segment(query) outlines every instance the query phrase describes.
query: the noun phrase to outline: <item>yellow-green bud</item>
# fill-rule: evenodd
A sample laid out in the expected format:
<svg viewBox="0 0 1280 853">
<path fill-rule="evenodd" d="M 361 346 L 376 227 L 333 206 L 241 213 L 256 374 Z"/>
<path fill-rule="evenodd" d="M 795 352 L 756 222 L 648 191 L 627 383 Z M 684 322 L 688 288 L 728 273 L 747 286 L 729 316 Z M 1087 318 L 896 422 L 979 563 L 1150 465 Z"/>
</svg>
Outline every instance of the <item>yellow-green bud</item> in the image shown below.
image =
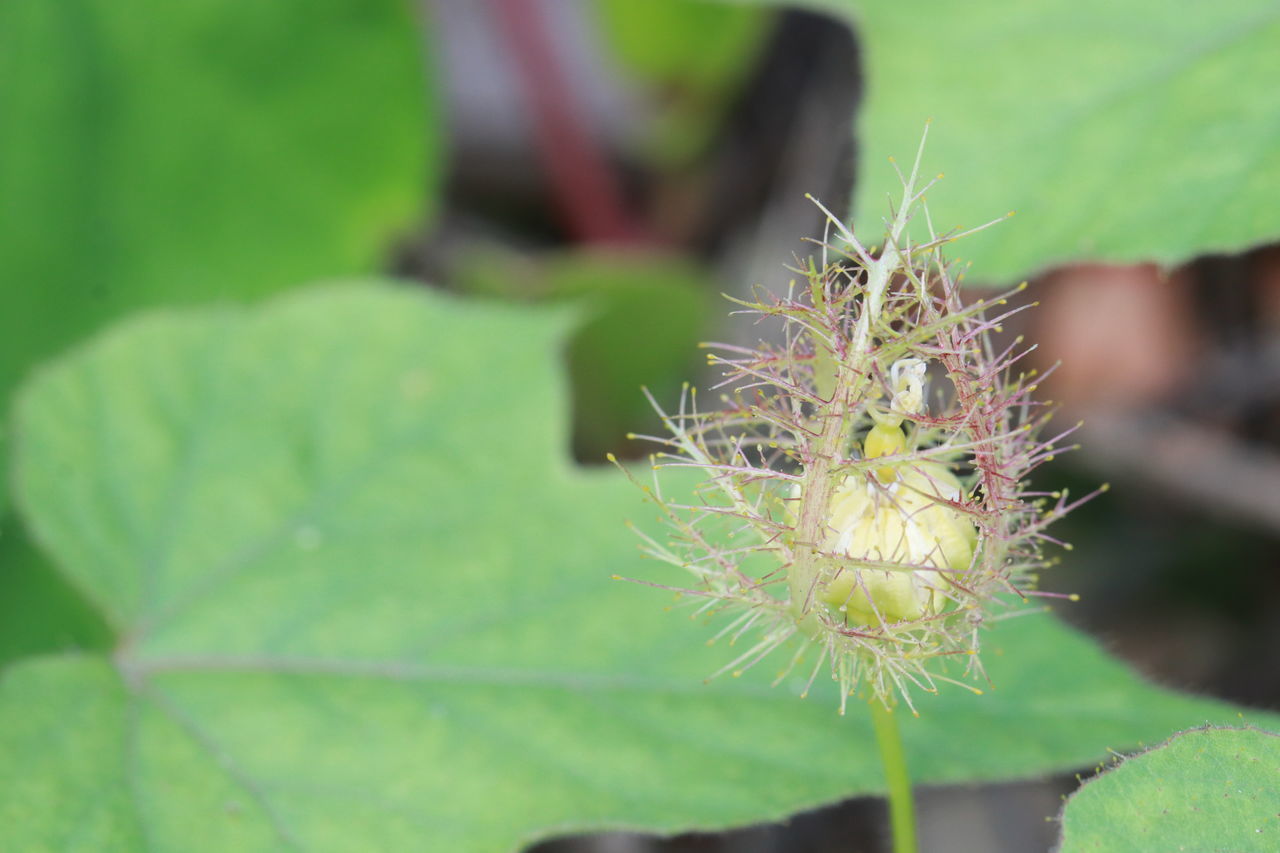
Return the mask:
<svg viewBox="0 0 1280 853">
<path fill-rule="evenodd" d="M 903 431 L 896 425 L 891 426 L 883 423 L 876 423 L 869 431 L 864 443 L 864 457 L 868 459 L 900 453 L 906 448 L 906 440 Z M 883 484 L 891 483 L 896 477 L 895 469 L 890 465 L 876 469 L 876 475 Z"/>
<path fill-rule="evenodd" d="M 940 611 L 946 603 L 947 573 L 967 570 L 970 565 L 978 533 L 967 516 L 942 501 L 960 499 L 961 487 L 953 474 L 940 464 L 925 462 L 878 470 L 876 477 L 888 485 L 879 485 L 860 475 L 848 475 L 837 489 L 830 504 L 827 539 L 822 550 L 862 560 L 903 564 L 901 569 L 888 570 L 858 567 L 856 563 L 838 569 L 824 586 L 821 597 L 828 604 L 845 613 L 850 625 L 869 625 L 922 618 Z M 879 425 L 867 436 L 866 453 L 871 456 L 873 447 L 892 446 L 892 440 L 884 434 L 871 443 Z M 884 480 L 883 471 L 891 472 L 890 482 Z"/>
</svg>

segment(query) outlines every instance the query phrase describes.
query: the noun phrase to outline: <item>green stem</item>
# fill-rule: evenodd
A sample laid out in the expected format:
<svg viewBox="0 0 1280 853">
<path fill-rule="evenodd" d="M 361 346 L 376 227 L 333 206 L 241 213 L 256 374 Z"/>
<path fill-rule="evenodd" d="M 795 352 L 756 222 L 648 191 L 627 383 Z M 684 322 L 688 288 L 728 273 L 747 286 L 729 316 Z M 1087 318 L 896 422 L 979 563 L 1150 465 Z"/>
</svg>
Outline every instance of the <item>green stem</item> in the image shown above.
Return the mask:
<svg viewBox="0 0 1280 853">
<path fill-rule="evenodd" d="M 894 712 L 874 697 L 869 703 L 889 794 L 890 817 L 894 853 L 916 853 L 917 849 L 913 798 L 910 779 L 897 720 Z"/>
</svg>

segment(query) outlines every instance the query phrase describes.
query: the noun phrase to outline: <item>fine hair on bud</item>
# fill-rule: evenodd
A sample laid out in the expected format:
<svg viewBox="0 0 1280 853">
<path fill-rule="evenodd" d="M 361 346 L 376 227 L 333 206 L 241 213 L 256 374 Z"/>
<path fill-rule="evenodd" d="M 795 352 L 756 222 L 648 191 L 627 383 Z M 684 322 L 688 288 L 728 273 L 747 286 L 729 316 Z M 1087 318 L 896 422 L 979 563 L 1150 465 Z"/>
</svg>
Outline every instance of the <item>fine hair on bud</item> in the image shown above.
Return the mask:
<svg viewBox="0 0 1280 853">
<path fill-rule="evenodd" d="M 687 386 L 674 406 L 652 399 L 668 434 L 638 437 L 656 443 L 653 484 L 643 487 L 668 527 L 660 537 L 639 530 L 646 553 L 692 574 L 685 592 L 704 615 L 717 617 L 711 640 L 726 639 L 735 649 L 717 674 L 739 673 L 767 659 L 776 660 L 779 683 L 792 678 L 805 693 L 824 671 L 838 683 L 841 713 L 852 695 L 890 706 L 948 682 L 976 691 L 985 678 L 979 654 L 984 624 L 1025 604 L 1046 564 L 1047 526 L 1075 506 L 1064 493 L 1031 491 L 1028 475 L 1056 452 L 1068 431 L 1044 437 L 1051 410 L 1033 398 L 1037 380 L 1019 368 L 1029 348 L 1019 340 L 997 348 L 991 336 L 1015 309 L 1004 298 L 966 303 L 942 247 L 965 234 L 936 234 L 922 198 L 934 183 L 919 179 L 923 141 L 877 249 L 870 249 L 819 203 L 829 223 L 817 257 L 803 265 L 785 294 L 761 293 L 737 304 L 742 313 L 781 320 L 784 334 L 753 349 L 712 344 L 710 362 L 720 375 L 715 406 L 701 405 L 696 391 Z M 663 485 L 675 468 L 693 469 L 703 477 L 692 499 Z"/>
</svg>

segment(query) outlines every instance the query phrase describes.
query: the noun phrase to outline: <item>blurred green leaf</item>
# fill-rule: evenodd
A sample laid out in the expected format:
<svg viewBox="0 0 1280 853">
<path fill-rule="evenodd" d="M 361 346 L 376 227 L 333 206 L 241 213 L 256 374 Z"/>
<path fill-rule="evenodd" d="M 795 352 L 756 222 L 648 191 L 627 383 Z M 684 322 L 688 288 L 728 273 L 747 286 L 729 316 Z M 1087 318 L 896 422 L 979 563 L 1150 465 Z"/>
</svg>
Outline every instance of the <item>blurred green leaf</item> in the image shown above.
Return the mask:
<svg viewBox="0 0 1280 853">
<path fill-rule="evenodd" d="M 0 789 L 0 824 L 18 848 L 120 850 L 399 850 L 504 851 L 553 832 L 607 826 L 669 831 L 756 822 L 882 787 L 869 722 L 857 713 L 840 718 L 830 689 L 801 702 L 802 675 L 770 690 L 764 668 L 703 685 L 728 651 L 706 646 L 707 627 L 663 610 L 667 594 L 609 579 L 612 572 L 662 579 L 661 568 L 640 562 L 622 519 L 649 514 L 631 485 L 613 471 L 576 469 L 565 461 L 565 387 L 556 365 L 567 315 L 456 301 L 406 289 L 357 287 L 300 293 L 256 309 L 168 311 L 128 322 L 41 372 L 21 395 L 16 427 L 18 501 L 38 541 L 114 627 L 115 653 L 34 659 L 9 667 L 0 681 L 0 766 L 23 768 Z M 1236 720 L 1232 708 L 1148 687 L 1082 637 L 1042 614 L 1007 620 L 989 632 L 985 659 L 997 689 L 981 697 L 956 689 L 920 701 L 922 717 L 903 726 L 913 770 L 921 783 L 1016 777 L 1094 763 L 1107 747 L 1122 748 L 1198 722 Z"/>
<path fill-rule="evenodd" d="M 1158 850 L 1228 850 L 1234 853 L 1272 853 L 1280 847 L 1280 735 L 1253 729 L 1209 729 L 1184 732 L 1152 750 L 1130 758 L 1088 782 L 1068 801 L 1063 814 L 1063 837 L 1060 852 L 1097 851 L 1104 853 L 1134 853 Z"/>
<path fill-rule="evenodd" d="M 774 18 L 767 10 L 745 6 L 728 6 L 705 0 L 644 0 L 597 0 L 593 5 L 609 57 L 647 92 L 647 101 L 655 108 L 657 120 L 651 137 L 653 154 L 664 160 L 680 162 L 698 153 L 718 127 L 752 70 Z"/>
<path fill-rule="evenodd" d="M 928 198 L 937 229 L 971 228 L 1016 210 L 1015 220 L 965 240 L 963 251 L 983 280 L 1011 280 L 1061 262 L 1084 259 L 1176 263 L 1207 252 L 1236 251 L 1280 236 L 1280 207 L 1273 202 L 1280 182 L 1280 86 L 1280 7 L 1270 0 L 1230 0 L 1172 8 L 1153 0 L 1117 4 L 1103 0 L 1038 0 L 1013 6 L 999 1 L 898 3 L 894 0 L 815 0 L 818 5 L 855 24 L 863 49 L 866 89 L 857 129 L 863 165 L 855 203 L 856 225 L 878 239 L 886 196 L 898 202 L 902 188 L 884 160 L 893 156 L 908 170 L 927 118 L 935 120 L 925 159 L 925 173 L 946 169 L 946 179 Z"/>
<path fill-rule="evenodd" d="M 697 344 L 707 337 L 716 290 L 710 273 L 688 260 L 672 255 L 593 248 L 531 259 L 491 252 L 470 258 L 457 283 L 464 292 L 521 300 L 570 301 L 580 306 L 585 318 L 574 331 L 567 346 L 574 415 L 574 449 L 579 460 L 602 461 L 607 451 L 617 451 L 631 432 L 652 434 L 661 428 L 657 416 L 639 390 L 644 385 L 659 399 L 673 399 L 686 379 L 700 368 Z"/>
<path fill-rule="evenodd" d="M 0 612 L 0 667 L 13 660 L 34 654 L 85 649 L 106 651 L 110 646 L 111 636 L 101 617 L 31 543 L 19 519 L 9 515 L 0 531 Z"/>
<path fill-rule="evenodd" d="M 393 238 L 429 211 L 441 175 L 440 129 L 435 97 L 425 78 L 420 35 L 410 4 L 397 0 L 291 0 L 245 4 L 219 0 L 173 3 L 156 0 L 12 0 L 0 6 L 0 122 L 6 129 L 0 151 L 0 394 L 1 402 L 27 368 L 112 318 L 141 305 L 235 299 L 268 293 L 311 278 L 372 270 L 380 266 Z"/>
<path fill-rule="evenodd" d="M 6 410 L 12 387 L 30 367 L 109 320 L 144 305 L 242 299 L 279 290 L 315 277 L 376 269 L 399 232 L 431 213 L 442 169 L 440 121 L 433 86 L 424 77 L 420 34 L 410 4 L 397 0 L 290 0 L 245 4 L 216 0 L 175 3 L 146 0 L 11 0 L 0 7 L 0 236 L 0 411 Z M 67 588 L 39 564 L 10 558 L 0 554 L 0 580 L 10 592 L 0 605 L 0 658 L 90 641 L 100 630 Z M 21 537 L 14 520 L 0 515 L 0 536 Z M 7 457 L 0 432 L 0 470 Z"/>
</svg>

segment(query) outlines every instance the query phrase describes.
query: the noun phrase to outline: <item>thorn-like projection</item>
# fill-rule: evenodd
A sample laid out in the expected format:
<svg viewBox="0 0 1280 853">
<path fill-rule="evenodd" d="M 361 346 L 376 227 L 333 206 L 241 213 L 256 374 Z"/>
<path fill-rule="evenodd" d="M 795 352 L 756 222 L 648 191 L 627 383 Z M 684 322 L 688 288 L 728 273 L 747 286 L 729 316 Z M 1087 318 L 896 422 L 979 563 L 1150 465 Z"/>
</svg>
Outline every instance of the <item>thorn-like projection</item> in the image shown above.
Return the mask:
<svg viewBox="0 0 1280 853">
<path fill-rule="evenodd" d="M 924 199 L 944 173 L 922 172 L 923 143 L 910 167 L 889 158 L 903 180 L 882 234 L 863 235 L 808 195 L 828 221 L 812 255 L 789 267 L 796 277 L 780 294 L 757 288 L 751 298 L 730 297 L 735 311 L 781 331 L 759 346 L 705 344 L 707 362 L 715 367 L 711 398 L 684 382 L 675 400 L 659 400 L 644 389 L 664 427 L 661 437 L 627 436 L 653 443 L 652 473 L 632 474 L 669 532 L 636 530 L 644 555 L 689 575 L 683 606 L 693 620 L 712 624 L 709 646 L 731 649 L 717 675 L 748 679 L 761 661 L 802 698 L 815 689 L 831 697 L 842 712 L 851 695 L 916 712 L 911 696 L 959 687 L 981 696 L 991 688 L 982 666 L 984 627 L 996 617 L 1044 609 L 1038 597 L 1077 601 L 1079 596 L 1039 590 L 1040 575 L 1057 560 L 1046 551 L 1071 550 L 1046 529 L 1082 501 L 1032 483 L 1074 430 L 1048 429 L 1053 413 L 1033 398 L 1043 381 L 1022 361 L 1032 349 L 1023 336 L 996 338 L 1011 315 L 1030 307 L 1015 296 L 1028 288 L 1026 280 L 995 298 L 972 301 L 961 297 L 961 266 L 941 254 L 946 244 L 1001 222 L 1004 217 L 966 231 L 936 232 Z"/>
</svg>

